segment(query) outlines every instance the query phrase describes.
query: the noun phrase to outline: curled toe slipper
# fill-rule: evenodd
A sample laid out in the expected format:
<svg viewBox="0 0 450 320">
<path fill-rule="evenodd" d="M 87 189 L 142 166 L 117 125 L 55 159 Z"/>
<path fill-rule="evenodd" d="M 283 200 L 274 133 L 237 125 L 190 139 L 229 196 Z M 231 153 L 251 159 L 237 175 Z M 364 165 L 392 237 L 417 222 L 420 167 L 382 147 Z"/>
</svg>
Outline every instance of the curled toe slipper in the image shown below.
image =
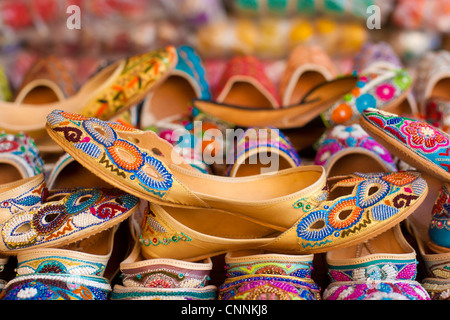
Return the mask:
<svg viewBox="0 0 450 320">
<path fill-rule="evenodd" d="M 238 138 L 235 146 L 232 151 L 227 153 L 227 159 L 232 155 L 234 155 L 233 163 L 228 166 L 227 175 L 231 177 L 239 177 L 266 173 L 296 167 L 301 165 L 301 160 L 296 151 L 286 136 L 280 131 L 274 128 L 250 128 L 242 132 Z"/>
<path fill-rule="evenodd" d="M 428 242 L 428 246 L 437 253 L 450 253 L 450 183 L 445 183 L 442 187 L 439 193 L 434 206 L 433 207 L 431 220 L 428 231 L 430 242 Z"/>
<path fill-rule="evenodd" d="M 78 188 L 70 190 L 55 190 L 44 192 L 41 203 L 28 210 L 15 213 L 0 226 L 2 239 L 0 246 L 0 253 L 11 255 L 27 249 L 66 245 L 88 237 L 112 227 L 125 219 L 138 209 L 139 199 L 116 189 L 96 188 Z"/>
<path fill-rule="evenodd" d="M 269 250 L 273 252 L 293 254 L 323 252 L 346 247 L 359 243 L 387 230 L 406 218 L 424 201 L 427 193 L 427 183 L 415 172 L 393 172 L 395 173 L 363 174 L 355 174 L 345 177 L 335 178 L 327 199 L 325 194 L 314 197 L 301 198 L 291 205 L 301 213 L 301 218 L 294 222 L 292 227 L 283 232 L 277 232 L 273 229 L 247 220 L 238 215 L 228 213 L 222 210 L 202 209 L 187 210 L 182 208 L 162 206 L 151 204 L 147 212 L 145 222 L 140 240 L 143 255 L 148 258 L 171 258 L 192 261 L 234 250 L 253 249 Z"/>
<path fill-rule="evenodd" d="M 327 252 L 326 257 L 331 283 L 324 291 L 323 296 L 324 300 L 370 300 L 374 299 L 395 300 L 431 300 L 426 291 L 416 280 L 417 268 L 416 252 L 403 236 L 400 224 L 377 236 L 355 246 Z"/>
<path fill-rule="evenodd" d="M 397 171 L 396 165 L 389 152 L 364 131 L 359 124 L 347 125 L 349 126 L 338 125 L 326 131 L 316 143 L 317 147 L 317 151 L 314 164 L 324 166 L 329 177 L 337 176 L 351 173 L 355 171 L 364 173 L 377 172 L 390 172 Z"/>
<path fill-rule="evenodd" d="M 438 128 L 432 126 L 425 122 L 374 109 L 368 109 L 363 112 L 363 116 L 360 120 L 361 127 L 389 151 L 417 169 L 426 172 L 442 181 L 450 181 L 450 142 L 449 135 Z"/>
<path fill-rule="evenodd" d="M 230 252 L 225 255 L 225 262 L 226 278 L 223 284 L 219 288 L 218 300 L 320 300 L 320 288 L 311 277 L 313 255 L 288 255 L 264 253 Z"/>
</svg>

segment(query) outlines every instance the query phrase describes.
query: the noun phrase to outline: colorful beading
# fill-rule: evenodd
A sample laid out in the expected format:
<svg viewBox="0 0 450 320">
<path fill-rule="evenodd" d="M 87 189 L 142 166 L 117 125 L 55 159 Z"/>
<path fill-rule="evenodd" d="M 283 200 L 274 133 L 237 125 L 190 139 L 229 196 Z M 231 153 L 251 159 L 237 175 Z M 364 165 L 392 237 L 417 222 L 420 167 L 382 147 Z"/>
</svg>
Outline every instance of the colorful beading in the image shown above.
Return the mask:
<svg viewBox="0 0 450 320">
<path fill-rule="evenodd" d="M 382 162 L 386 167 L 387 171 L 397 171 L 396 165 L 389 152 L 364 131 L 359 124 L 347 125 L 349 126 L 338 125 L 326 132 L 316 143 L 317 152 L 315 159 L 315 164 L 327 167 L 328 163 L 332 163 L 333 159 L 337 158 L 342 151 L 351 148 L 356 151 L 358 150 L 367 151 Z"/>
<path fill-rule="evenodd" d="M 378 260 L 374 262 L 364 263 L 355 265 L 339 266 L 329 264 L 329 276 L 332 282 L 339 281 L 366 281 L 379 280 L 383 281 L 402 280 L 416 280 L 417 269 L 416 267 L 417 263 L 416 259 L 403 261 L 397 261 L 392 259 L 390 260 Z"/>
<path fill-rule="evenodd" d="M 441 131 L 441 130 L 430 125 L 425 122 L 400 116 L 378 110 L 370 109 L 365 111 L 363 117 L 372 124 L 376 126 L 383 131 L 387 135 L 413 151 L 416 154 L 425 160 L 429 161 L 443 169 L 447 172 L 450 172 L 450 159 L 449 155 L 450 149 L 450 141 L 448 135 Z"/>
<path fill-rule="evenodd" d="M 320 115 L 326 127 L 332 127 L 341 124 L 347 124 L 353 122 L 358 119 L 364 110 L 368 108 L 373 108 L 382 109 L 397 99 L 410 87 L 412 82 L 411 78 L 405 70 L 401 69 L 396 70 L 382 71 L 376 73 L 362 74 L 358 76 L 358 80 L 355 87 L 341 99 Z"/>
<path fill-rule="evenodd" d="M 408 281 L 352 281 L 334 282 L 324 290 L 323 297 L 324 300 L 430 300 L 430 297 L 423 287 L 416 281 Z"/>
<path fill-rule="evenodd" d="M 188 289 L 178 288 L 163 289 L 155 288 L 127 287 L 116 285 L 111 295 L 111 300 L 215 300 L 217 296 L 217 287 L 211 285 L 200 288 L 192 288 Z"/>
<path fill-rule="evenodd" d="M 110 285 L 106 279 L 101 277 L 61 274 L 35 274 L 31 275 L 26 275 L 18 276 L 10 281 L 0 295 L 0 300 L 107 300 L 111 291 Z"/>
<path fill-rule="evenodd" d="M 82 187 L 70 190 L 52 191 L 45 198 L 42 205 L 35 207 L 31 210 L 17 213 L 7 220 L 2 227 L 2 236 L 5 253 L 36 246 L 48 245 L 52 243 L 60 243 L 68 239 L 76 238 L 92 229 L 101 228 L 107 224 L 111 224 L 115 221 L 120 221 L 133 213 L 138 207 L 139 199 L 117 189 L 97 188 L 83 189 Z M 54 201 L 51 199 L 59 199 Z"/>
<path fill-rule="evenodd" d="M 262 275 L 249 275 L 231 278 L 227 278 L 223 284 L 219 288 L 218 300 L 320 300 L 320 287 L 312 280 L 286 276 L 264 274 Z"/>
<path fill-rule="evenodd" d="M 15 134 L 1 133 L 0 136 L 0 162 L 9 163 L 17 167 L 24 178 L 33 176 L 42 173 L 44 169 L 44 165 L 37 147 L 33 139 L 28 134 L 24 133 Z"/>
<path fill-rule="evenodd" d="M 422 281 L 422 285 L 429 295 L 431 300 L 450 300 L 450 281 L 447 279 L 442 279 L 426 278 Z"/>
<path fill-rule="evenodd" d="M 371 174 L 355 173 L 335 183 L 330 192 L 340 187 L 353 188 L 351 193 L 334 201 L 325 201 L 318 207 L 301 218 L 297 226 L 297 235 L 299 239 L 299 244 L 304 247 L 312 246 L 322 246 L 332 242 L 343 241 L 355 233 L 363 232 L 372 225 L 386 222 L 401 211 L 413 205 L 423 196 L 427 187 L 425 180 L 421 178 L 419 172 L 396 172 Z M 340 214 L 346 211 L 350 212 L 344 216 Z"/>
</svg>

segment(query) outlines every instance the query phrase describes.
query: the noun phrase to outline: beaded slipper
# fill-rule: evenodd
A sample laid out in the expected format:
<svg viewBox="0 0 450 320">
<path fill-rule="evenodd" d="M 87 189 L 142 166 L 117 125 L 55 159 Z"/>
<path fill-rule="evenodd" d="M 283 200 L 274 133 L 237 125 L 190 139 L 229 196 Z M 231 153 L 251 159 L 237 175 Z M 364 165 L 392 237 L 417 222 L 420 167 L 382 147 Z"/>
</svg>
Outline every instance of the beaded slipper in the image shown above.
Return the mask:
<svg viewBox="0 0 450 320">
<path fill-rule="evenodd" d="M 39 105 L 27 104 L 14 105 L 6 102 L 0 103 L 0 112 L 2 116 L 0 120 L 0 128 L 8 132 L 26 132 L 38 142 L 44 141 L 48 137 L 45 132 L 45 118 L 53 109 L 63 106 L 66 111 L 78 112 L 88 116 L 93 116 L 104 119 L 110 119 L 138 103 L 154 88 L 163 81 L 177 62 L 175 48 L 169 46 L 168 48 L 154 51 L 118 61 L 101 70 L 80 88 L 76 94 L 61 102 L 48 103 Z"/>
<path fill-rule="evenodd" d="M 306 94 L 316 86 L 326 81 L 331 80 L 337 76 L 337 71 L 329 56 L 318 46 L 296 46 L 291 52 L 286 63 L 286 67 L 280 81 L 280 88 L 281 104 L 283 107 L 296 104 L 303 99 Z"/>
<path fill-rule="evenodd" d="M 338 125 L 327 131 L 323 135 L 316 143 L 317 147 L 317 151 L 314 163 L 325 167 L 328 175 L 330 177 L 348 174 L 354 171 L 365 173 L 376 172 L 390 172 L 397 171 L 395 163 L 388 151 L 380 145 L 361 128 L 359 124 L 347 125 L 349 126 Z"/>
<path fill-rule="evenodd" d="M 285 232 L 281 233 L 260 224 L 248 221 L 240 216 L 220 210 L 208 209 L 189 210 L 189 215 L 185 208 L 167 207 L 151 204 L 147 214 L 140 241 L 143 255 L 148 258 L 158 258 L 162 257 L 192 261 L 220 254 L 229 251 L 248 249 L 260 249 L 272 252 L 295 254 L 324 252 L 353 245 L 373 237 L 397 224 L 413 212 L 425 199 L 427 192 L 426 182 L 415 172 L 398 172 L 400 173 L 355 174 L 344 177 L 330 179 L 333 184 L 328 198 L 303 198 L 294 203 L 293 207 L 302 213 L 300 218 Z"/>
<path fill-rule="evenodd" d="M 234 162 L 228 166 L 227 175 L 231 177 L 238 177 L 254 175 L 282 170 L 284 169 L 296 167 L 301 165 L 301 160 L 296 151 L 290 142 L 281 131 L 273 128 L 250 128 L 243 132 L 237 141 L 233 151 L 227 153 L 227 157 L 234 154 Z"/>
<path fill-rule="evenodd" d="M 406 98 L 411 89 L 411 78 L 403 69 L 395 70 L 378 70 L 374 73 L 364 73 L 348 76 L 342 76 L 318 85 L 305 95 L 302 101 L 294 105 L 278 109 L 250 108 L 242 108 L 230 105 L 195 99 L 193 101 L 193 106 L 206 114 L 237 126 L 246 127 L 260 127 L 271 126 L 281 129 L 303 127 L 319 117 L 323 123 L 322 126 L 329 127 L 340 124 L 350 124 L 358 120 L 364 109 L 371 107 L 399 113 L 411 113 L 411 107 Z"/>
<path fill-rule="evenodd" d="M 412 119 L 383 111 L 369 108 L 363 112 L 363 116 L 360 120 L 361 127 L 389 151 L 417 169 L 428 173 L 443 181 L 450 181 L 450 142 L 449 135 L 439 129 L 419 120 Z"/>
<path fill-rule="evenodd" d="M 203 99 L 210 99 L 211 95 L 208 83 L 206 79 L 205 71 L 200 58 L 194 50 L 194 49 L 188 46 L 182 46 L 176 49 L 178 58 L 175 68 L 171 70 L 165 81 L 148 95 L 144 100 L 140 114 L 140 128 L 145 129 L 150 126 L 160 122 L 166 122 L 172 117 L 190 114 L 189 108 L 192 99 L 196 98 Z"/>
<path fill-rule="evenodd" d="M 395 227 L 374 238 L 353 247 L 327 252 L 326 256 L 331 284 L 324 290 L 323 298 L 327 300 L 431 300 L 424 288 L 416 281 L 417 267 L 416 253 L 404 237 L 400 226 L 396 225 Z"/>
<path fill-rule="evenodd" d="M 140 200 L 117 189 L 95 188 L 78 188 L 70 190 L 59 190 L 45 191 L 42 197 L 42 203 L 26 211 L 17 212 L 0 226 L 2 239 L 0 243 L 0 252 L 9 255 L 33 248 L 51 247 L 67 245 L 93 235 L 116 225 L 128 217 L 137 210 Z"/>
<path fill-rule="evenodd" d="M 213 93 L 213 100 L 219 103 L 247 108 L 260 108 L 271 109 L 280 107 L 280 102 L 278 98 L 278 94 L 274 85 L 266 74 L 264 69 L 264 65 L 254 56 L 235 56 L 228 61 L 224 69 L 221 79 L 214 88 Z"/>
<path fill-rule="evenodd" d="M 180 260 L 168 259 L 152 259 L 146 260 L 142 259 L 141 249 L 137 241 L 131 253 L 120 265 L 122 284 L 115 285 L 111 296 L 111 300 L 215 300 L 217 295 L 217 287 L 212 285 L 208 285 L 212 268 L 212 264 L 211 259 L 207 259 L 202 262 L 189 262 Z"/>
<path fill-rule="evenodd" d="M 326 182 L 324 169 L 319 166 L 297 167 L 280 171 L 269 175 L 260 175 L 240 178 L 222 177 L 200 173 L 185 161 L 168 141 L 160 138 L 153 132 L 133 129 L 114 123 L 67 113 L 56 111 L 49 115 L 48 129 L 50 136 L 77 161 L 97 176 L 114 186 L 138 197 L 155 203 L 186 208 L 215 208 L 235 213 L 282 231 L 290 227 L 302 214 L 293 207 L 293 199 L 316 198 L 323 194 Z M 280 216 L 279 212 L 287 213 Z"/>
<path fill-rule="evenodd" d="M 320 300 L 320 288 L 311 277 L 313 255 L 293 255 L 271 254 L 266 253 L 250 255 L 246 253 L 236 252 L 230 252 L 225 255 L 225 262 L 226 278 L 223 284 L 219 288 L 218 300 Z"/>
<path fill-rule="evenodd" d="M 110 279 L 104 274 L 113 249 L 114 234 L 117 228 L 114 227 L 86 239 L 72 244 L 64 248 L 40 248 L 19 252 L 17 256 L 17 276 L 6 284 L 5 290 L 0 295 L 0 299 L 5 300 L 107 300 L 111 292 Z"/>
</svg>

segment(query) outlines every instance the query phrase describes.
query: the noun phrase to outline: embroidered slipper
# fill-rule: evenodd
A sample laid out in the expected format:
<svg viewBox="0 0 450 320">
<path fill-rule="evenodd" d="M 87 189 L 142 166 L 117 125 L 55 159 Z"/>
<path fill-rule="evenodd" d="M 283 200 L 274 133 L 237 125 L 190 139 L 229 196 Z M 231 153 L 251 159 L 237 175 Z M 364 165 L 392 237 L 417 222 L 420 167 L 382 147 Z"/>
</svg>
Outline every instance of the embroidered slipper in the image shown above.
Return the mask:
<svg viewBox="0 0 450 320">
<path fill-rule="evenodd" d="M 87 81 L 76 94 L 65 100 L 63 104 L 65 111 L 78 112 L 88 116 L 93 116 L 105 119 L 109 119 L 130 108 L 140 101 L 153 89 L 163 81 L 178 61 L 174 47 L 168 47 L 164 49 L 158 50 L 120 60 L 103 69 Z M 0 120 L 0 128 L 8 132 L 26 132 L 37 141 L 48 138 L 45 132 L 45 117 L 56 108 L 61 108 L 61 101 L 52 103 L 42 104 L 38 106 L 31 104 L 22 104 L 12 107 L 12 103 L 0 102 L 0 112 L 2 116 Z"/>
<path fill-rule="evenodd" d="M 397 171 L 395 163 L 388 151 L 378 143 L 363 130 L 359 124 L 347 125 L 349 126 L 338 125 L 327 131 L 316 143 L 317 147 L 317 151 L 314 163 L 325 167 L 328 176 L 330 177 L 348 174 L 354 171 L 365 173 L 376 172 L 390 172 Z"/>
<path fill-rule="evenodd" d="M 64 153 L 56 162 L 47 178 L 47 188 L 51 190 L 56 189 L 68 189 L 82 187 L 86 188 L 99 187 L 111 188 L 111 185 L 96 176 L 90 171 L 83 167 L 68 154 Z"/>
<path fill-rule="evenodd" d="M 401 173 L 355 174 L 329 180 L 333 183 L 328 199 L 300 199 L 292 205 L 303 214 L 289 229 L 282 233 L 222 210 L 206 209 L 189 210 L 189 216 L 185 208 L 161 206 L 152 203 L 148 209 L 140 241 L 143 255 L 147 258 L 169 258 L 193 261 L 235 250 L 258 249 L 287 254 L 306 254 L 324 252 L 357 244 L 375 236 L 391 228 L 409 216 L 425 199 L 427 192 L 426 182 L 415 172 L 399 172 Z"/>
<path fill-rule="evenodd" d="M 100 178 L 114 186 L 140 198 L 155 203 L 186 208 L 214 208 L 236 213 L 282 231 L 290 227 L 299 217 L 299 212 L 292 207 L 293 199 L 316 197 L 324 192 L 326 181 L 324 169 L 319 166 L 298 167 L 284 170 L 268 175 L 261 175 L 238 178 L 224 177 L 200 173 L 185 161 L 169 142 L 157 136 L 154 132 L 137 130 L 114 123 L 67 113 L 56 111 L 49 115 L 48 129 L 50 136 L 78 162 Z M 281 217 L 278 212 L 286 212 Z"/>
<path fill-rule="evenodd" d="M 284 106 L 294 105 L 303 100 L 304 96 L 312 89 L 316 86 L 326 81 L 329 81 L 335 78 L 337 74 L 336 68 L 328 55 L 319 46 L 296 46 L 291 52 L 286 63 L 286 67 L 280 81 L 280 87 L 281 105 Z"/>
<path fill-rule="evenodd" d="M 430 125 L 425 122 L 374 109 L 369 108 L 363 112 L 363 116 L 360 120 L 361 127 L 389 151 L 417 169 L 428 173 L 443 181 L 450 181 L 450 157 L 448 157 L 450 149 L 450 143 L 449 136 L 441 130 Z"/>
<path fill-rule="evenodd" d="M 213 285 L 208 285 L 212 268 L 212 262 L 209 258 L 199 262 L 190 262 L 172 259 L 150 259 L 146 260 L 142 258 L 141 249 L 138 242 L 135 242 L 135 246 L 129 256 L 120 264 L 122 283 L 115 285 L 111 296 L 111 300 L 215 300 L 217 295 L 217 287 Z"/>
<path fill-rule="evenodd" d="M 247 108 L 263 108 L 268 109 L 279 108 L 280 104 L 275 86 L 271 81 L 265 72 L 263 63 L 253 56 L 235 56 L 228 61 L 225 67 L 221 78 L 213 90 L 213 98 L 215 102 Z"/>
<path fill-rule="evenodd" d="M 301 160 L 296 151 L 292 145 L 282 132 L 274 128 L 250 128 L 245 131 L 238 137 L 236 145 L 232 153 L 230 152 L 227 153 L 227 159 L 234 154 L 234 161 L 229 166 L 227 170 L 227 176 L 234 177 L 240 177 L 272 172 L 286 169 L 296 167 L 301 165 Z"/>
<path fill-rule="evenodd" d="M 376 73 L 341 76 L 329 81 L 320 84 L 307 93 L 302 101 L 295 105 L 277 109 L 251 108 L 243 108 L 230 105 L 196 99 L 192 100 L 194 107 L 211 116 L 240 127 L 258 127 L 271 126 L 281 129 L 298 128 L 314 122 L 320 116 L 321 127 L 329 127 L 339 124 L 350 124 L 356 122 L 364 109 L 371 107 L 402 113 L 411 113 L 411 107 L 406 98 L 411 89 L 411 77 L 403 70 L 376 70 Z"/>
<path fill-rule="evenodd" d="M 95 188 L 78 188 L 70 190 L 53 190 L 44 192 L 41 203 L 26 211 L 17 212 L 0 226 L 2 239 L 0 243 L 0 252 L 9 255 L 33 248 L 52 247 L 67 245 L 108 229 L 121 222 L 137 210 L 140 200 L 117 189 Z"/>
<path fill-rule="evenodd" d="M 403 236 L 400 224 L 395 227 L 365 242 L 352 247 L 327 252 L 326 257 L 331 283 L 324 291 L 323 296 L 324 300 L 430 300 L 428 293 L 416 280 L 417 268 L 416 252 Z"/>
<path fill-rule="evenodd" d="M 424 114 L 426 113 L 426 106 L 429 100 L 437 100 L 450 101 L 448 90 L 450 83 L 450 52 L 443 50 L 435 52 L 429 52 L 422 57 L 418 64 L 417 71 L 417 81 L 415 81 L 415 91 L 421 112 Z"/>
<path fill-rule="evenodd" d="M 450 135 L 450 99 L 446 100 L 434 98 L 431 98 L 426 101 L 425 108 L 425 118 L 427 122 L 436 127 L 440 129 Z"/>
<path fill-rule="evenodd" d="M 441 188 L 432 211 L 432 216 L 428 231 L 429 236 L 430 240 L 427 245 L 434 251 L 438 253 L 450 253 L 450 183 L 445 183 Z"/>
<path fill-rule="evenodd" d="M 76 94 L 78 88 L 76 84 L 74 75 L 68 66 L 67 61 L 54 55 L 38 59 L 28 71 L 25 75 L 24 79 L 21 85 L 18 89 L 14 101 L 15 104 L 26 104 L 39 106 L 39 105 L 48 103 L 61 102 Z"/>
<path fill-rule="evenodd" d="M 264 253 L 230 252 L 225 255 L 225 262 L 226 278 L 223 284 L 219 288 L 218 300 L 320 300 L 320 288 L 311 277 L 313 259 L 313 255 L 288 255 Z"/>
<path fill-rule="evenodd" d="M 450 280 L 450 274 L 449 270 L 450 266 L 450 252 L 442 250 L 438 247 L 430 240 L 429 231 L 431 225 L 428 215 L 421 217 L 423 221 L 421 221 L 410 219 L 407 220 L 408 224 L 407 225 L 409 231 L 415 239 L 420 255 L 425 276 L 421 283 L 430 296 L 431 300 L 449 300 Z M 448 203 L 448 193 L 443 193 L 441 189 L 441 192 L 437 198 L 433 209 L 443 208 L 444 204 Z"/>
<path fill-rule="evenodd" d="M 176 49 L 178 58 L 175 68 L 171 70 L 168 76 L 164 82 L 149 94 L 148 94 L 143 103 L 140 113 L 140 128 L 144 129 L 159 122 L 168 122 L 167 119 L 171 119 L 175 116 L 182 116 L 190 114 L 190 105 L 192 99 L 197 98 L 209 100 L 211 96 L 209 85 L 206 79 L 206 74 L 201 60 L 193 48 L 186 46 L 182 46 Z"/>
<path fill-rule="evenodd" d="M 8 282 L 4 290 L 0 295 L 0 300 L 107 300 L 112 290 L 110 284 L 111 279 L 105 274 L 113 249 L 114 234 L 118 228 L 114 227 L 63 248 L 40 248 L 28 250 L 18 253 L 17 260 L 16 277 Z"/>
</svg>

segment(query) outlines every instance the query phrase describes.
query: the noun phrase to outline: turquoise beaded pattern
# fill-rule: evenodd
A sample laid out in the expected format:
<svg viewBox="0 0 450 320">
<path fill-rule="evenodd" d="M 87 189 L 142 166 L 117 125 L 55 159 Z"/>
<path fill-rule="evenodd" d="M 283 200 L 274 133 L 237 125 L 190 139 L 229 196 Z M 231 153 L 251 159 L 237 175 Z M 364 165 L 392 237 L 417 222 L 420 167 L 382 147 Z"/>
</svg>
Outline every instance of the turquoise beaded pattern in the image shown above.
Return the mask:
<svg viewBox="0 0 450 320">
<path fill-rule="evenodd" d="M 0 201 L 0 210 L 4 209 L 8 210 L 12 214 L 22 211 L 31 209 L 33 207 L 39 205 L 42 201 L 42 197 L 44 194 L 46 182 L 43 179 L 39 184 L 31 186 L 29 189 L 20 194 L 15 196 L 12 198 L 4 199 Z"/>
<path fill-rule="evenodd" d="M 450 192 L 448 184 L 442 186 L 437 198 L 433 207 L 432 216 L 429 226 L 428 233 L 431 241 L 436 244 L 442 247 L 449 248 L 450 246 Z"/>
<path fill-rule="evenodd" d="M 0 300 L 107 300 L 111 291 L 110 285 L 105 278 L 89 276 L 58 274 L 34 274 L 29 275 L 18 276 L 10 281 L 0 295 Z"/>
</svg>

